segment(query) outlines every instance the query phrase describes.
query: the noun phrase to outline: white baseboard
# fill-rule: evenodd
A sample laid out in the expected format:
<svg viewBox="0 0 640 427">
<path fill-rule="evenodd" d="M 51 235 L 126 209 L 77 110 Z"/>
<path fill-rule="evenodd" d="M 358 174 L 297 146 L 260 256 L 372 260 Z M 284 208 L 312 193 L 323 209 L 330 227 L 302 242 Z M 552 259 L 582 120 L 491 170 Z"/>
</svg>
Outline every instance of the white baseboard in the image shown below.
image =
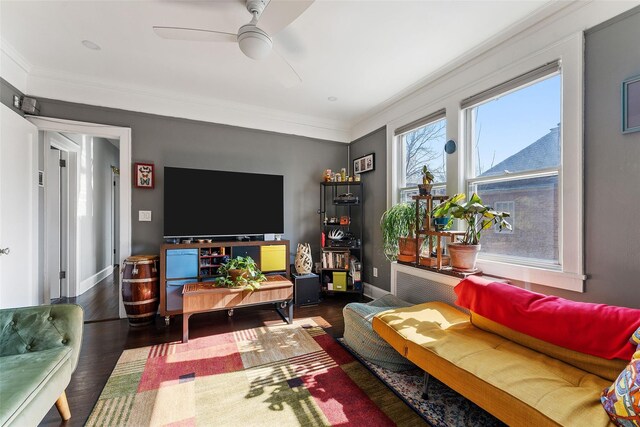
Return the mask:
<svg viewBox="0 0 640 427">
<path fill-rule="evenodd" d="M 104 269 L 84 280 L 80 282 L 77 297 L 90 289 L 98 283 L 113 273 L 114 269 L 114 265 L 110 265 Z"/>
<path fill-rule="evenodd" d="M 377 299 L 381 297 L 390 293 L 390 291 L 387 291 L 377 287 L 365 282 L 363 282 L 364 286 L 364 292 L 363 290 L 364 295 L 368 297 L 373 299 Z"/>
</svg>

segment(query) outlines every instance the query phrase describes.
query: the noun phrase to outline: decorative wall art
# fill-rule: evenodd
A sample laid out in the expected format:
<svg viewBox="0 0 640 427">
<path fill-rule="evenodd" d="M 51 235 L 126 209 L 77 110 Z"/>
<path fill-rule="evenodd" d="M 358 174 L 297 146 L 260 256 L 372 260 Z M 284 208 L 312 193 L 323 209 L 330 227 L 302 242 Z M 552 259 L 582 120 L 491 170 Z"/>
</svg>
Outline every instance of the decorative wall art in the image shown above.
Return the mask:
<svg viewBox="0 0 640 427">
<path fill-rule="evenodd" d="M 142 188 L 153 189 L 155 185 L 154 169 L 154 165 L 151 163 L 134 163 L 134 186 L 137 188 Z"/>
<path fill-rule="evenodd" d="M 638 75 L 625 80 L 622 84 L 622 133 L 628 133 L 640 131 L 640 75 Z"/>
<path fill-rule="evenodd" d="M 372 153 L 365 156 L 358 158 L 353 161 L 353 169 L 355 174 L 360 174 L 366 172 L 373 171 L 375 168 L 375 155 L 376 154 Z"/>
</svg>

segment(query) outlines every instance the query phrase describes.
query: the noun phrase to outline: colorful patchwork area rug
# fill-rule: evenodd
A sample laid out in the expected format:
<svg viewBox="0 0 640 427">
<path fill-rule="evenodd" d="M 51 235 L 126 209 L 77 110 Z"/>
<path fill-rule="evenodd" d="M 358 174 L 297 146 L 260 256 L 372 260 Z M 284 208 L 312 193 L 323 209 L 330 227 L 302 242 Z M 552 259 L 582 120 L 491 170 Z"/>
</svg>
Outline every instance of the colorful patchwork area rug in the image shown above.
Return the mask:
<svg viewBox="0 0 640 427">
<path fill-rule="evenodd" d="M 187 344 L 176 342 L 124 351 L 112 373 L 87 422 L 88 426 L 260 426 L 266 425 L 307 426 L 353 425 L 358 426 L 427 425 L 419 416 L 321 327 L 328 326 L 321 318 L 295 320 L 293 325 L 280 324 L 193 339 Z"/>
<path fill-rule="evenodd" d="M 422 397 L 424 378 L 424 372 L 419 369 L 397 372 L 386 369 L 367 361 L 363 359 L 340 338 L 339 342 L 346 348 L 372 372 L 419 414 L 433 426 L 440 427 L 457 426 L 455 427 L 469 426 L 490 427 L 505 426 L 503 423 L 458 393 L 448 387 L 433 377 L 429 380 L 428 399 Z"/>
</svg>

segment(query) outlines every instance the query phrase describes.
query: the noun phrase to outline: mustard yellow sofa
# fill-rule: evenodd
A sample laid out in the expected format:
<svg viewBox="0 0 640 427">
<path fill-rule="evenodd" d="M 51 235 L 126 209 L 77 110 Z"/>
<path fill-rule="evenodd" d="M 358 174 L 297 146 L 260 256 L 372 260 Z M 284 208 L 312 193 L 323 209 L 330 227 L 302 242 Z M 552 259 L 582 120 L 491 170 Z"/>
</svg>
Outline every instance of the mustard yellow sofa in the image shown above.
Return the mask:
<svg viewBox="0 0 640 427">
<path fill-rule="evenodd" d="M 372 321 L 373 329 L 401 354 L 426 372 L 511 426 L 613 426 L 600 402 L 600 393 L 611 384 L 628 363 L 618 359 L 609 360 L 560 347 L 515 331 L 475 313 L 467 314 L 445 303 L 430 302 L 409 307 L 390 310 L 377 314 Z"/>
</svg>

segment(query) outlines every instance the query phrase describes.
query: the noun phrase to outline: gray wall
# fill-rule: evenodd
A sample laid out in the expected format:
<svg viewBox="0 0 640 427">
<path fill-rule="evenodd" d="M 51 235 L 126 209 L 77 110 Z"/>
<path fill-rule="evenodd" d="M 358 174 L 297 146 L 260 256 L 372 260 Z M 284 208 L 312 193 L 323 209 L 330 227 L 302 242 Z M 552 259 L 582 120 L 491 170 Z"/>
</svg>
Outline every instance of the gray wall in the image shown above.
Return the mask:
<svg viewBox="0 0 640 427">
<path fill-rule="evenodd" d="M 13 86 L 7 81 L 0 77 L 0 103 L 4 104 L 10 108 L 15 112 L 23 116 L 25 115 L 21 110 L 17 109 L 13 106 L 13 95 L 23 96 L 23 93 Z"/>
<path fill-rule="evenodd" d="M 640 52 L 637 47 L 640 36 L 640 8 L 636 8 L 630 12 L 601 25 L 586 33 L 585 70 L 585 108 L 584 112 L 585 128 L 584 154 L 585 234 L 585 267 L 589 278 L 586 283 L 586 293 L 558 292 L 548 288 L 539 287 L 539 291 L 552 293 L 579 300 L 640 308 L 640 229 L 638 221 L 640 202 L 640 133 L 621 134 L 621 84 L 624 79 L 640 74 Z"/>
<path fill-rule="evenodd" d="M 163 167 L 167 166 L 239 171 L 285 175 L 285 238 L 290 239 L 293 253 L 298 242 L 311 242 L 316 258 L 319 251 L 319 221 L 316 212 L 319 207 L 319 184 L 325 168 L 337 169 L 342 167 L 347 156 L 348 145 L 341 143 L 216 124 L 52 100 L 42 99 L 41 104 L 41 115 L 51 117 L 128 127 L 132 128 L 132 162 L 151 162 L 155 164 L 156 189 L 132 189 L 132 254 L 158 253 L 163 234 Z M 152 210 L 152 222 L 138 222 L 138 210 Z"/>
<path fill-rule="evenodd" d="M 386 192 L 387 178 L 386 155 L 386 127 L 383 127 L 355 141 L 350 144 L 350 168 L 353 168 L 352 161 L 357 158 L 375 152 L 375 170 L 361 174 L 364 188 L 364 213 L 365 229 L 363 239 L 364 250 L 363 271 L 363 281 L 390 292 L 390 264 L 384 256 L 382 248 L 382 232 L 379 224 L 381 216 L 386 209 Z M 378 268 L 378 277 L 373 277 L 373 266 Z"/>
<path fill-rule="evenodd" d="M 90 137 L 85 139 L 80 143 L 81 151 L 78 155 L 80 166 L 80 191 L 83 196 L 78 200 L 80 237 L 79 251 L 82 255 L 80 263 L 79 274 L 80 281 L 84 280 L 112 265 L 112 240 L 113 236 L 112 223 L 112 216 L 113 212 L 111 166 L 119 167 L 119 150 L 105 138 Z"/>
</svg>

